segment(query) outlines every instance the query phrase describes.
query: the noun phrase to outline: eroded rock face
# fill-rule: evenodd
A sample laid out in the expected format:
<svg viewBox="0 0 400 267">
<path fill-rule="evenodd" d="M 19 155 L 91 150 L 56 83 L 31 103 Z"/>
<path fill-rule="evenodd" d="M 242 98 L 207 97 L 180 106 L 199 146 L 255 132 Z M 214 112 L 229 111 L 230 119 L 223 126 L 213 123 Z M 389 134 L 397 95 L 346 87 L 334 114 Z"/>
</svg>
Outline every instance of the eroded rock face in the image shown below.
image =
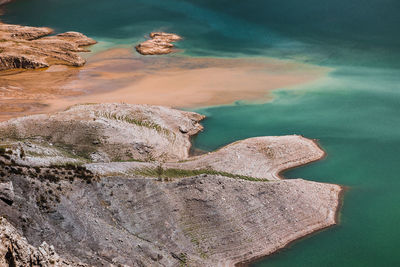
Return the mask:
<svg viewBox="0 0 400 267">
<path fill-rule="evenodd" d="M 7 216 L 7 220 L 18 229 L 22 229 L 25 236 L 34 247 L 46 242 L 53 245 L 63 258 L 96 266 L 230 266 L 273 253 L 290 242 L 313 232 L 335 224 L 342 188 L 337 185 L 313 182 L 300 179 L 284 180 L 277 175 L 283 170 L 320 159 L 325 154 L 314 141 L 300 136 L 257 137 L 235 142 L 216 151 L 189 158 L 190 137 L 202 129 L 199 121 L 205 117 L 195 113 L 154 106 L 118 104 L 77 105 L 66 111 L 48 115 L 38 115 L 15 119 L 0 124 L 0 180 L 4 185 L 12 183 L 14 195 L 12 206 L 0 200 L 0 216 Z M 83 166 L 71 166 L 64 163 L 72 161 Z M 144 160 L 128 161 L 133 155 Z M 128 151 L 129 157 L 120 159 Z"/>
<path fill-rule="evenodd" d="M 237 263 L 271 253 L 284 246 L 289 242 L 319 229 L 335 224 L 335 215 L 339 198 L 340 186 L 317 183 L 299 179 L 270 182 L 253 182 L 212 175 L 202 175 L 189 178 L 176 179 L 170 182 L 161 182 L 156 179 L 145 178 L 132 175 L 123 177 L 103 177 L 98 183 L 87 184 L 77 180 L 72 183 L 62 181 L 57 184 L 42 182 L 22 176 L 9 177 L 17 182 L 15 186 L 18 197 L 15 204 L 19 209 L 0 204 L 0 214 L 8 214 L 9 220 L 19 228 L 24 228 L 27 238 L 39 244 L 44 241 L 55 246 L 56 250 L 67 259 L 76 258 L 83 262 L 96 266 L 125 264 L 129 266 L 174 266 L 184 263 L 190 266 L 232 266 Z M 52 199 L 59 195 L 59 202 Z"/>
<path fill-rule="evenodd" d="M 14 192 L 13 185 L 11 181 L 7 181 L 9 182 L 1 183 L 0 184 L 0 200 L 2 200 L 9 205 L 13 205 L 12 204 L 14 201 Z"/>
<path fill-rule="evenodd" d="M 174 45 L 171 43 L 176 42 L 182 40 L 182 39 L 183 38 L 178 35 L 170 33 L 158 32 L 153 32 L 149 35 L 151 39 L 147 40 L 148 41 L 143 42 L 136 46 L 136 49 L 140 54 L 145 55 L 157 55 L 168 54 L 172 52 L 173 52 Z"/>
<path fill-rule="evenodd" d="M 100 162 L 137 160 L 135 161 L 166 161 L 186 159 L 189 155 L 189 150 L 191 146 L 190 137 L 203 129 L 199 122 L 205 117 L 196 113 L 176 110 L 165 107 L 141 105 L 113 104 L 97 104 L 95 105 L 81 105 L 72 107 L 66 111 L 48 115 L 36 115 L 19 118 L 0 123 L 0 137 L 3 141 L 16 144 L 16 139 L 24 139 L 26 142 L 19 142 L 17 148 L 22 145 L 26 155 L 25 164 L 35 164 L 35 159 L 39 160 L 39 164 L 45 164 L 47 158 L 47 163 L 65 162 L 66 152 L 72 156 L 68 160 L 73 162 L 78 160 Z M 41 154 L 41 158 L 29 157 L 29 154 L 34 155 Z M 179 129 L 181 126 L 188 130 L 183 134 Z M 16 158 L 18 163 L 24 160 Z"/>
<path fill-rule="evenodd" d="M 9 267 L 21 266 L 40 267 L 60 267 L 64 266 L 79 267 L 85 267 L 89 265 L 74 262 L 61 258 L 55 251 L 53 246 L 51 246 L 44 242 L 38 247 L 31 246 L 24 237 L 20 235 L 16 228 L 11 225 L 5 218 L 0 217 L 0 266 Z"/>
<path fill-rule="evenodd" d="M 53 33 L 52 29 L 44 27 L 33 27 L 5 24 L 0 22 L 0 70 L 19 69 L 34 69 L 48 67 L 54 64 L 62 64 L 80 67 L 86 62 L 77 52 L 88 52 L 83 46 L 88 46 L 96 43 L 96 41 L 80 33 L 74 32 L 69 32 L 60 34 L 53 36 L 47 36 Z"/>
</svg>

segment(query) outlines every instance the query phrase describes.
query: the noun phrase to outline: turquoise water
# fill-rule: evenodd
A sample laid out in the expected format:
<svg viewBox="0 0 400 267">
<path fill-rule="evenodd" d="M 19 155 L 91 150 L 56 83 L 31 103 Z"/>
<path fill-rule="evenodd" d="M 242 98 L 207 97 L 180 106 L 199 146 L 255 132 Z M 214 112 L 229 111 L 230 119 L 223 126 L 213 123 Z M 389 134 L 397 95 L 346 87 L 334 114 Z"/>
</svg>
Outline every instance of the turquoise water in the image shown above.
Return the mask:
<svg viewBox="0 0 400 267">
<path fill-rule="evenodd" d="M 82 32 L 101 41 L 109 42 L 113 44 L 124 44 L 143 39 L 143 35 L 155 30 L 172 31 L 185 37 L 185 41 L 178 44 L 180 48 L 186 49 L 186 54 L 200 56 L 227 56 L 272 55 L 282 57 L 300 58 L 322 64 L 336 64 L 341 63 L 361 65 L 368 63 L 375 65 L 400 65 L 399 55 L 400 37 L 398 27 L 400 23 L 400 2 L 395 0 L 352 0 L 346 1 L 320 0 L 252 0 L 248 1 L 206 0 L 68 0 L 18 0 L 8 5 L 3 20 L 10 23 L 17 23 L 35 26 L 50 26 L 58 32 L 72 30 Z"/>
<path fill-rule="evenodd" d="M 229 106 L 212 107 L 196 110 L 209 116 L 204 122 L 206 130 L 196 138 L 195 145 L 202 150 L 212 150 L 235 140 L 254 136 L 267 135 L 301 134 L 307 137 L 318 139 L 329 155 L 325 160 L 285 173 L 288 178 L 300 177 L 317 181 L 342 184 L 348 187 L 340 217 L 340 225 L 294 243 L 288 248 L 253 265 L 256 266 L 400 266 L 400 256 L 397 252 L 400 245 L 400 193 L 400 156 L 399 152 L 400 142 L 400 0 L 349 0 L 345 1 L 289 0 L 284 1 L 272 0 L 227 1 L 223 0 L 95 0 L 18 0 L 7 6 L 3 21 L 14 23 L 53 27 L 59 32 L 70 30 L 80 31 L 101 41 L 109 47 L 133 43 L 143 39 L 143 35 L 151 31 L 160 30 L 175 32 L 184 36 L 186 40 L 177 45 L 189 56 L 258 57 L 269 56 L 294 59 L 334 68 L 328 76 L 316 83 L 293 90 L 282 89 L 274 92 L 274 101 L 260 105 L 249 105 L 239 101 Z"/>
<path fill-rule="evenodd" d="M 314 88 L 307 88 L 303 90 L 277 92 L 274 102 L 263 105 L 236 105 L 228 107 L 219 107 L 197 110 L 209 116 L 204 123 L 206 131 L 196 139 L 196 146 L 202 149 L 211 150 L 234 140 L 262 135 L 300 134 L 318 139 L 329 155 L 325 160 L 287 172 L 284 176 L 292 178 L 300 177 L 322 182 L 336 183 L 348 186 L 340 218 L 340 225 L 297 242 L 290 247 L 254 265 L 261 266 L 400 266 L 400 257 L 397 252 L 400 245 L 400 232 L 399 228 L 400 212 L 398 205 L 400 201 L 399 189 L 400 157 L 398 150 L 400 146 L 399 104 L 400 96 L 400 83 L 388 84 L 389 90 L 383 91 L 377 90 L 372 80 L 370 86 L 357 89 L 351 87 L 355 82 L 351 79 L 343 78 L 341 73 L 334 73 L 329 81 Z M 391 76 L 377 77 L 383 79 L 398 78 L 400 73 L 396 72 Z"/>
</svg>

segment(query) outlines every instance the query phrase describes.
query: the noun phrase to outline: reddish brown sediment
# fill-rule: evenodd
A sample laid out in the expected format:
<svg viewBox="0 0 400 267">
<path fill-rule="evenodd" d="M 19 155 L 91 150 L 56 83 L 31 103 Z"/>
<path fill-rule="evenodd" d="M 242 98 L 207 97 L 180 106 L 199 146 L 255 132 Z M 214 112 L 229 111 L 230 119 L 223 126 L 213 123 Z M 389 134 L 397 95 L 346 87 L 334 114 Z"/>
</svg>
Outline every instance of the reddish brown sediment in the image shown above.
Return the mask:
<svg viewBox="0 0 400 267">
<path fill-rule="evenodd" d="M 41 113 L 47 110 L 52 106 L 45 102 L 51 102 L 64 97 L 81 95 L 83 91 L 77 90 L 65 90 L 61 87 L 66 83 L 75 79 L 79 73 L 78 69 L 58 65 L 42 70 L 29 71 L 23 70 L 13 70 L 0 72 L 0 122 L 10 118 L 30 114 Z"/>
<path fill-rule="evenodd" d="M 182 56 L 166 57 L 143 57 L 137 56 L 129 49 L 119 48 L 98 53 L 89 57 L 86 65 L 78 69 L 65 66 L 52 66 L 48 69 L 35 71 L 30 70 L 9 72 L 0 72 L 0 90 L 2 110 L 0 120 L 5 120 L 9 118 L 28 114 L 59 111 L 75 104 L 84 103 L 120 102 L 132 104 L 143 104 L 162 105 L 183 108 L 230 104 L 236 101 L 243 100 L 262 102 L 271 100 L 270 91 L 279 88 L 294 88 L 300 85 L 313 82 L 326 75 L 329 69 L 290 61 L 271 59 L 235 59 L 213 58 L 195 58 Z M 19 113 L 8 111 L 7 107 L 11 107 L 16 101 L 25 103 L 26 111 Z M 32 103 L 32 109 L 29 109 L 29 103 Z"/>
</svg>

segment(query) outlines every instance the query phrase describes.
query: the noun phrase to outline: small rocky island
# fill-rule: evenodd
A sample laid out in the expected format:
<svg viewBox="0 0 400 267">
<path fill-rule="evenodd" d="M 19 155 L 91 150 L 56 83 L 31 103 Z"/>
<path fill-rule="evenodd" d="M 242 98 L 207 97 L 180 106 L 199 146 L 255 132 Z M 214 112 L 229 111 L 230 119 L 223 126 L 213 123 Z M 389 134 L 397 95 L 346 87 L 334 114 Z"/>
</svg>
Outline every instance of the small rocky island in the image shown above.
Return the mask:
<svg viewBox="0 0 400 267">
<path fill-rule="evenodd" d="M 141 43 L 135 47 L 137 51 L 138 52 L 143 55 L 159 55 L 172 53 L 174 51 L 174 47 L 173 42 L 176 42 L 182 40 L 182 37 L 178 35 L 170 33 L 160 32 L 153 32 L 149 34 L 150 39 L 146 41 Z"/>
<path fill-rule="evenodd" d="M 258 137 L 235 142 L 216 151 L 196 156 L 189 155 L 191 145 L 190 138 L 203 129 L 199 122 L 205 118 L 200 114 L 156 106 L 119 104 L 75 105 L 64 112 L 23 117 L 0 123 L 0 216 L 0 266 L 45 266 L 234 266 L 273 253 L 292 241 L 336 223 L 341 187 L 337 185 L 320 183 L 298 179 L 284 180 L 279 175 L 282 171 L 320 159 L 325 154 L 314 141 L 300 136 Z"/>
<path fill-rule="evenodd" d="M 35 69 L 49 67 L 50 65 L 63 64 L 77 67 L 85 65 L 85 60 L 79 54 L 79 52 L 89 52 L 83 47 L 97 43 L 96 41 L 78 32 L 68 32 L 50 36 L 54 30 L 46 27 L 33 27 L 5 24 L 0 22 L 0 71 L 14 69 Z"/>
</svg>

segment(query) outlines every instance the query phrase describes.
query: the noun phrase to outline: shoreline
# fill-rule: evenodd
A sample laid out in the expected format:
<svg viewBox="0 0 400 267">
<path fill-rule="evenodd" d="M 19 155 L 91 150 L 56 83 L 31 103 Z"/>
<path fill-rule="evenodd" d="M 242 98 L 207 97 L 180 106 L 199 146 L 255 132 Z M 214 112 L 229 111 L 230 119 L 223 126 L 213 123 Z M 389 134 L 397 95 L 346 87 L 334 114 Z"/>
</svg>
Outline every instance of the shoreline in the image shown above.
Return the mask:
<svg viewBox="0 0 400 267">
<path fill-rule="evenodd" d="M 248 260 L 240 262 L 234 264 L 235 267 L 248 267 L 252 264 L 267 259 L 275 254 L 287 249 L 296 242 L 299 242 L 309 237 L 317 234 L 339 224 L 340 224 L 340 212 L 343 205 L 344 200 L 344 196 L 349 187 L 347 187 L 342 185 L 334 184 L 339 186 L 340 190 L 338 193 L 334 223 L 317 229 L 305 229 L 304 232 L 305 234 L 298 237 L 289 238 L 289 240 L 282 246 L 273 251 L 261 256 L 256 256 Z M 311 141 L 321 150 L 323 151 L 323 155 L 317 159 L 301 164 L 297 166 L 287 168 L 278 172 L 276 175 L 279 179 L 284 180 L 299 179 L 297 178 L 285 178 L 284 173 L 293 169 L 299 168 L 316 162 L 322 160 L 326 159 L 328 155 L 321 145 L 318 141 L 318 139 L 308 139 Z M 307 179 L 307 181 L 313 181 L 308 179 Z M 324 183 L 327 184 L 332 184 L 330 183 Z"/>
<path fill-rule="evenodd" d="M 254 263 L 258 262 L 262 260 L 266 260 L 273 255 L 291 247 L 295 242 L 299 242 L 309 237 L 317 234 L 330 228 L 340 224 L 340 214 L 343 204 L 344 200 L 344 196 L 348 188 L 347 186 L 337 185 L 341 188 L 338 194 L 338 198 L 335 215 L 334 224 L 325 226 L 321 228 L 307 231 L 308 233 L 299 237 L 295 237 L 289 241 L 281 247 L 270 253 L 262 256 L 257 256 L 251 259 L 241 262 L 234 264 L 235 267 L 247 267 Z M 283 175 L 284 173 L 293 169 L 302 167 L 316 162 L 322 160 L 326 159 L 328 155 L 325 151 L 320 144 L 317 139 L 310 139 L 316 145 L 324 152 L 322 156 L 318 159 L 293 167 L 288 168 L 279 172 L 277 175 L 280 179 L 285 180 L 290 180 Z"/>
<path fill-rule="evenodd" d="M 319 182 L 307 179 L 305 180 L 312 182 L 332 185 L 336 185 L 340 187 L 340 191 L 338 191 L 336 205 L 335 210 L 334 221 L 332 224 L 321 222 L 320 226 L 316 225 L 313 225 L 293 235 L 293 237 L 289 237 L 287 241 L 281 246 L 272 251 L 267 252 L 260 256 L 255 256 L 255 257 L 241 262 L 233 263 L 233 266 L 240 267 L 245 267 L 249 266 L 253 263 L 257 262 L 263 259 L 268 259 L 268 257 L 280 252 L 280 251 L 290 247 L 294 242 L 300 241 L 303 239 L 332 227 L 339 224 L 341 222 L 339 220 L 341 208 L 343 205 L 344 195 L 347 190 L 346 186 L 336 184 Z M 319 150 L 323 152 L 320 157 L 307 161 L 307 162 L 286 168 L 285 168 L 273 175 L 279 179 L 276 181 L 285 180 L 291 180 L 302 179 L 300 178 L 294 178 L 290 179 L 286 178 L 283 174 L 289 170 L 302 167 L 316 162 L 322 160 L 326 158 L 328 154 L 322 147 L 317 139 L 309 139 L 301 135 L 301 137 L 313 143 Z M 233 144 L 228 144 L 213 151 L 217 151 Z M 199 131 L 194 137 L 201 133 Z M 196 149 L 192 144 L 192 148 Z M 196 158 L 197 155 L 192 157 Z M 200 154 L 199 157 L 203 157 Z M 209 153 L 214 153 L 212 152 L 206 152 Z"/>
<path fill-rule="evenodd" d="M 340 224 L 340 212 L 343 205 L 344 200 L 344 196 L 347 190 L 347 186 L 339 185 L 341 189 L 338 194 L 338 199 L 337 203 L 335 216 L 335 220 L 334 224 L 325 226 L 321 228 L 313 230 L 308 230 L 310 231 L 305 230 L 306 234 L 288 241 L 288 242 L 281 247 L 278 248 L 274 251 L 270 253 L 263 256 L 257 256 L 253 258 L 246 261 L 240 262 L 233 265 L 236 267 L 248 267 L 252 264 L 259 262 L 263 260 L 268 260 L 268 258 L 286 249 L 290 249 L 290 248 L 294 243 L 302 241 L 302 240 L 317 234 L 330 228 Z"/>
<path fill-rule="evenodd" d="M 297 165 L 299 166 L 290 167 L 280 171 L 275 176 L 282 180 L 287 180 L 287 178 L 285 178 L 284 173 L 291 170 L 308 165 L 314 163 L 318 161 L 324 160 L 326 159 L 328 155 L 326 151 L 324 150 L 322 146 L 319 142 L 318 139 L 309 139 L 301 135 L 302 137 L 307 139 L 313 142 L 323 153 L 319 158 L 313 160 L 303 164 Z M 296 179 L 294 178 L 289 178 L 292 179 Z"/>
</svg>

